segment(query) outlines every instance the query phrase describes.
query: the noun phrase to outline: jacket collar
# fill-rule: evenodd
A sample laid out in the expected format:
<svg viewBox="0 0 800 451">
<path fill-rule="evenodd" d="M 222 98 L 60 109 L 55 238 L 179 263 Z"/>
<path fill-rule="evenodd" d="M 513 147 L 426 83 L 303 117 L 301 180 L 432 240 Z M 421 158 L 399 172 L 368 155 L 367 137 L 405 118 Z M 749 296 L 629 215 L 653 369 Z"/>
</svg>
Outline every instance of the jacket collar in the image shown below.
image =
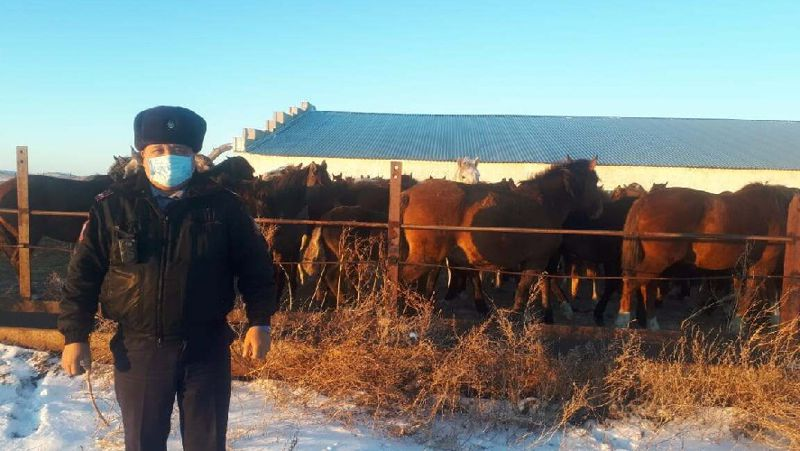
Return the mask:
<svg viewBox="0 0 800 451">
<path fill-rule="evenodd" d="M 151 184 L 143 172 L 139 172 L 135 177 L 125 179 L 112 185 L 112 190 L 137 197 L 152 197 Z M 224 188 L 209 177 L 202 173 L 195 172 L 184 189 L 183 199 L 201 196 L 224 190 Z"/>
</svg>

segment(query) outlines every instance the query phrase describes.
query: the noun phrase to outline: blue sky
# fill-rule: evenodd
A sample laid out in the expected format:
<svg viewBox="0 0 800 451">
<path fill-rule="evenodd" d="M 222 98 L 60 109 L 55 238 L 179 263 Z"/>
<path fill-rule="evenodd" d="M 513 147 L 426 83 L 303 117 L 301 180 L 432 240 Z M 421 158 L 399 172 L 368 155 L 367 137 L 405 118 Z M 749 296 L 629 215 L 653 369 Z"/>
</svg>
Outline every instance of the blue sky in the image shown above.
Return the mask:
<svg viewBox="0 0 800 451">
<path fill-rule="evenodd" d="M 193 108 L 208 120 L 207 148 L 227 142 L 244 127 L 260 127 L 271 114 L 307 99 L 322 110 L 390 112 L 707 117 L 800 120 L 800 2 L 642 1 L 618 2 L 540 1 L 277 1 L 30 1 L 0 2 L 0 170 L 14 167 L 14 145 L 29 145 L 32 172 L 61 171 L 84 174 L 104 172 L 115 154 L 125 154 L 132 141 L 132 119 L 138 111 L 161 103 Z"/>
</svg>

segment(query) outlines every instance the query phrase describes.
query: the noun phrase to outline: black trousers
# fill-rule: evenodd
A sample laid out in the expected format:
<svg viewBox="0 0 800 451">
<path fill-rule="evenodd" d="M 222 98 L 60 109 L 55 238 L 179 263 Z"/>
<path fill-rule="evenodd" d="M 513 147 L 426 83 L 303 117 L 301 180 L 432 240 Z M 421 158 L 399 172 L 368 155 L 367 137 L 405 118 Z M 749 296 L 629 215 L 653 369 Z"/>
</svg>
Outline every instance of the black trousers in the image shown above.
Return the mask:
<svg viewBox="0 0 800 451">
<path fill-rule="evenodd" d="M 197 340 L 175 341 L 166 341 L 159 346 L 153 339 L 127 339 L 122 331 L 118 331 L 111 343 L 115 364 L 114 382 L 116 395 L 122 414 L 126 451 L 165 450 L 170 428 L 171 415 L 176 397 L 180 416 L 180 428 L 184 449 L 188 451 L 203 450 L 225 450 L 226 435 L 231 389 L 230 343 L 232 338 L 230 329 L 226 327 L 219 333 L 210 333 Z"/>
</svg>

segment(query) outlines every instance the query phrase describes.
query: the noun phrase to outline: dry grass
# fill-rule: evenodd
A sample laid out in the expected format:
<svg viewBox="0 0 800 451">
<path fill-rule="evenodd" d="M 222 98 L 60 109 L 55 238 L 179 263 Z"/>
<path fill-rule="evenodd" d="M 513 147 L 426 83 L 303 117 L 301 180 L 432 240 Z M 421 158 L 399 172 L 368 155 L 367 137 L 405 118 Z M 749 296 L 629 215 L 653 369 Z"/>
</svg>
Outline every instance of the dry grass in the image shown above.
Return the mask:
<svg viewBox="0 0 800 451">
<path fill-rule="evenodd" d="M 304 321 L 276 322 L 273 326 L 273 349 L 264 365 L 251 366 L 251 376 L 278 379 L 300 389 L 284 401 L 311 400 L 311 392 L 325 395 L 325 410 L 344 420 L 355 411 L 372 415 L 399 435 L 427 430 L 441 415 L 464 413 L 485 425 L 514 423 L 542 433 L 587 420 L 636 415 L 661 424 L 676 420 L 694 418 L 711 408 L 724 408 L 735 416 L 735 428 L 744 435 L 773 447 L 800 448 L 800 350 L 796 336 L 766 327 L 758 328 L 746 339 L 724 339 L 712 334 L 686 328 L 677 344 L 666 346 L 657 358 L 647 356 L 635 335 L 608 343 L 592 343 L 560 355 L 554 353 L 536 324 L 523 324 L 498 311 L 480 325 L 461 333 L 426 300 L 405 292 L 406 305 L 415 315 L 399 313 L 390 308 L 381 284 L 362 283 L 384 277 L 380 269 L 366 277 L 356 277 L 353 284 L 361 288 L 336 312 L 308 313 Z"/>
<path fill-rule="evenodd" d="M 766 327 L 756 328 L 748 338 L 723 341 L 711 334 L 688 329 L 671 352 L 664 352 L 659 359 L 643 359 L 636 341 L 625 342 L 605 380 L 608 402 L 615 414 L 635 413 L 663 423 L 678 419 L 689 418 L 710 408 L 726 408 L 735 415 L 735 425 L 744 434 L 758 441 L 775 447 L 800 449 L 800 383 L 800 350 L 796 334 L 789 332 L 791 328 L 779 331 Z"/>
<path fill-rule="evenodd" d="M 465 414 L 485 427 L 513 422 L 541 435 L 583 420 L 639 416 L 660 424 L 701 416 L 710 410 L 721 409 L 733 416 L 735 429 L 742 435 L 776 448 L 800 449 L 800 347 L 796 334 L 764 325 L 753 329 L 747 338 L 733 339 L 686 326 L 678 342 L 667 345 L 656 356 L 646 353 L 636 334 L 607 343 L 591 343 L 558 355 L 542 333 L 542 326 L 532 323 L 523 324 L 500 310 L 471 330 L 459 331 L 429 301 L 404 292 L 407 315 L 390 307 L 382 282 L 383 268 L 353 264 L 341 272 L 359 289 L 350 291 L 337 313 L 319 311 L 319 306 L 310 305 L 302 322 L 277 319 L 273 325 L 273 350 L 264 364 L 236 363 L 249 365 L 251 377 L 281 379 L 296 390 L 275 390 L 278 402 L 311 402 L 344 421 L 354 414 L 369 413 L 397 435 L 428 431 L 438 417 L 455 413 Z M 347 260 L 368 259 L 374 243 L 356 243 Z M 47 290 L 58 291 L 63 281 L 54 273 L 45 285 Z M 113 331 L 113 323 L 102 322 L 100 330 Z M 321 407 L 316 393 L 324 395 Z"/>
</svg>

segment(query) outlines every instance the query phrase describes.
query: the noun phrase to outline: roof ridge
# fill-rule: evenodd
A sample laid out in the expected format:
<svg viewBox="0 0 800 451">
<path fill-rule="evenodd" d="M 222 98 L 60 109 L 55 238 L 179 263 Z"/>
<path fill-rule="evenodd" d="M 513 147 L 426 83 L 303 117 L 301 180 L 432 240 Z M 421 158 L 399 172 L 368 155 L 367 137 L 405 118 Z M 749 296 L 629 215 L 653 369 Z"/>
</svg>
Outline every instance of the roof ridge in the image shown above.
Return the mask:
<svg viewBox="0 0 800 451">
<path fill-rule="evenodd" d="M 364 115 L 400 116 L 417 117 L 511 117 L 534 118 L 553 118 L 576 119 L 634 119 L 657 120 L 727 121 L 756 122 L 773 122 L 800 123 L 800 120 L 778 119 L 753 119 L 731 118 L 676 117 L 642 116 L 608 116 L 590 115 L 586 116 L 582 115 L 546 115 L 524 114 L 509 114 L 461 113 L 406 113 L 384 112 L 345 111 L 341 110 L 315 110 L 314 113 L 330 113 L 341 114 Z"/>
</svg>

